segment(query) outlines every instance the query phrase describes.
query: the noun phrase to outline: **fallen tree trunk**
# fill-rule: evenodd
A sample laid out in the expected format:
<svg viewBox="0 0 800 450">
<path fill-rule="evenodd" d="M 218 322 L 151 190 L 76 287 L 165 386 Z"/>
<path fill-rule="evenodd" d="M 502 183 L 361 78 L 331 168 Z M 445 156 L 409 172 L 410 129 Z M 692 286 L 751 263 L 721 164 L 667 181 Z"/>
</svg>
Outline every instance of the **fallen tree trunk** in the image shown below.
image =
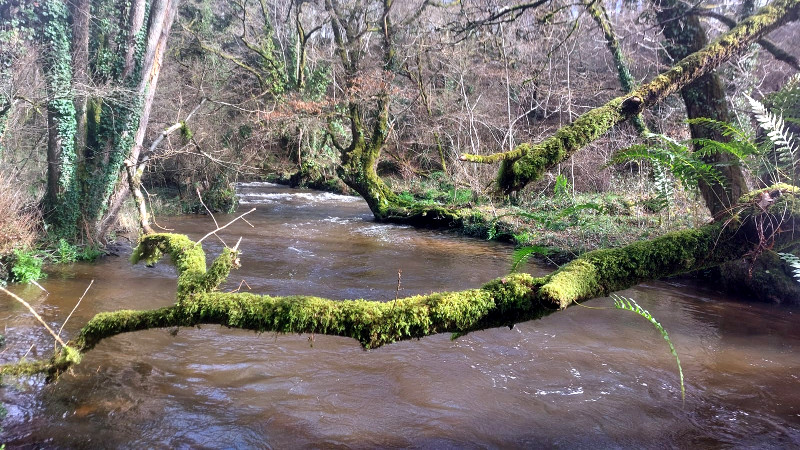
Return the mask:
<svg viewBox="0 0 800 450">
<path fill-rule="evenodd" d="M 238 263 L 236 250 L 226 248 L 207 270 L 202 246 L 179 234 L 154 234 L 144 236 L 132 255 L 132 261 L 153 264 L 168 253 L 178 272 L 177 302 L 171 306 L 150 310 L 127 310 L 96 314 L 51 361 L 2 366 L 0 374 L 15 374 L 45 372 L 52 378 L 79 361 L 79 356 L 95 347 L 102 340 L 119 334 L 147 329 L 215 324 L 260 332 L 312 333 L 352 337 L 368 350 L 392 342 L 448 332 L 459 335 L 476 330 L 513 324 L 543 317 L 578 302 L 607 295 L 645 281 L 702 269 L 749 256 L 755 257 L 766 248 L 780 250 L 800 240 L 794 232 L 800 219 L 800 188 L 786 185 L 777 185 L 744 197 L 724 223 L 720 221 L 695 229 L 674 232 L 652 240 L 635 243 L 622 248 L 598 250 L 584 254 L 548 276 L 535 278 L 527 274 L 513 274 L 491 281 L 478 289 L 413 296 L 390 302 L 359 300 L 338 301 L 309 296 L 276 297 L 246 293 L 223 293 L 214 291 Z"/>
<path fill-rule="evenodd" d="M 733 56 L 739 54 L 763 36 L 787 22 L 797 20 L 800 13 L 800 0 L 775 0 L 705 47 L 681 60 L 670 69 L 626 96 L 616 98 L 583 114 L 572 123 L 559 129 L 553 136 L 537 144 L 524 143 L 509 151 L 490 155 L 480 155 L 462 154 L 461 160 L 480 163 L 502 163 L 497 178 L 498 189 L 507 194 L 522 189 L 529 183 L 537 180 L 548 170 L 609 131 L 612 127 L 635 116 L 691 83 L 700 77 L 711 72 Z"/>
</svg>

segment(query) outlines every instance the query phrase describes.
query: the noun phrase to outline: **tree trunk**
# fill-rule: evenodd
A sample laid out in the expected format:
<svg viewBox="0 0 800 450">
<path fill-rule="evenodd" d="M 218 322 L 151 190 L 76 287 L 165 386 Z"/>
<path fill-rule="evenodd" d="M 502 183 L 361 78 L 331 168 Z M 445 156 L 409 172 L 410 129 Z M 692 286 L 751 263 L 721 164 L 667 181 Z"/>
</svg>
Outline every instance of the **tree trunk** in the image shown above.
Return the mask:
<svg viewBox="0 0 800 450">
<path fill-rule="evenodd" d="M 661 8 L 657 13 L 657 18 L 663 29 L 663 33 L 667 40 L 666 50 L 674 60 L 680 60 L 703 48 L 708 44 L 706 34 L 697 15 L 691 14 L 687 5 L 673 0 L 662 0 L 656 4 Z M 700 192 L 713 217 L 721 216 L 743 193 L 748 191 L 742 170 L 733 156 L 726 153 L 716 153 L 702 157 L 704 161 L 719 170 L 726 181 L 725 186 L 715 182 L 710 183 L 704 180 L 699 181 Z M 731 118 L 729 112 L 723 85 L 718 76 L 709 71 L 681 89 L 681 95 L 686 106 L 688 119 L 707 118 L 730 123 Z M 690 129 L 692 139 L 708 139 L 724 142 L 731 140 L 712 127 L 698 124 L 691 124 Z"/>
<path fill-rule="evenodd" d="M 57 235 L 74 236 L 77 232 L 78 209 L 77 205 L 78 188 L 75 146 L 75 137 L 76 127 L 72 85 L 71 31 L 69 25 L 69 13 L 65 3 L 58 0 L 48 0 L 42 4 L 41 14 L 47 18 L 43 25 L 43 33 L 47 42 L 45 50 L 45 67 L 48 96 L 47 111 L 48 133 L 47 162 L 47 183 L 44 207 L 45 218 Z"/>
<path fill-rule="evenodd" d="M 76 127 L 75 145 L 77 158 L 82 159 L 86 149 L 88 128 L 87 115 L 87 98 L 90 81 L 89 70 L 89 55 L 90 17 L 91 12 L 89 0 L 76 0 L 72 5 L 72 15 L 73 49 L 72 53 L 73 73 L 73 84 L 77 90 L 74 100 Z"/>
<path fill-rule="evenodd" d="M 137 94 L 141 99 L 141 113 L 135 131 L 135 135 L 130 149 L 123 149 L 128 153 L 124 159 L 138 164 L 139 158 L 146 133 L 153 101 L 170 31 L 177 12 L 178 0 L 163 0 L 151 6 L 154 11 L 151 15 L 148 29 L 146 50 L 143 57 L 142 74 L 138 84 Z M 127 172 L 121 172 L 108 201 L 109 207 L 103 216 L 95 223 L 95 232 L 102 240 L 115 224 L 120 210 L 130 192 Z"/>
<path fill-rule="evenodd" d="M 607 47 L 611 53 L 617 70 L 618 78 L 624 92 L 628 93 L 634 90 L 635 86 L 635 82 L 626 62 L 609 17 L 605 9 L 602 4 L 602 0 L 589 0 L 586 6 L 590 14 L 601 29 L 603 33 Z M 641 114 L 637 114 L 631 120 L 638 133 L 643 134 L 647 133 L 648 129 Z"/>
<path fill-rule="evenodd" d="M 502 162 L 497 181 L 499 190 L 508 193 L 520 190 L 532 181 L 538 180 L 545 172 L 604 134 L 618 123 L 627 120 L 716 68 L 725 61 L 745 50 L 762 36 L 783 24 L 797 19 L 800 12 L 800 0 L 777 0 L 753 15 L 702 49 L 677 62 L 672 68 L 634 91 L 628 96 L 615 98 L 604 105 L 586 112 L 569 125 L 558 130 L 554 135 L 538 144 L 524 143 L 509 151 L 486 156 L 463 154 L 461 160 L 483 163 Z"/>
</svg>

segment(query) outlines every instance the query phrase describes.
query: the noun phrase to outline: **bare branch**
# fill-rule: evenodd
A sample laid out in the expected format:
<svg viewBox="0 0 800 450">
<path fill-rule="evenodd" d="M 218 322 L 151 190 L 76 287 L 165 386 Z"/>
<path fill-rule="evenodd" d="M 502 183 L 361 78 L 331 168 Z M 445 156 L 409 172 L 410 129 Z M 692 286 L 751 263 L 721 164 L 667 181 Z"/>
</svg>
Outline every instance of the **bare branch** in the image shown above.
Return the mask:
<svg viewBox="0 0 800 450">
<path fill-rule="evenodd" d="M 204 236 L 195 243 L 199 244 L 204 240 L 211 235 L 221 230 L 226 228 L 241 218 L 255 211 L 257 209 L 252 207 L 252 209 L 238 216 L 226 224 L 210 232 Z"/>
</svg>

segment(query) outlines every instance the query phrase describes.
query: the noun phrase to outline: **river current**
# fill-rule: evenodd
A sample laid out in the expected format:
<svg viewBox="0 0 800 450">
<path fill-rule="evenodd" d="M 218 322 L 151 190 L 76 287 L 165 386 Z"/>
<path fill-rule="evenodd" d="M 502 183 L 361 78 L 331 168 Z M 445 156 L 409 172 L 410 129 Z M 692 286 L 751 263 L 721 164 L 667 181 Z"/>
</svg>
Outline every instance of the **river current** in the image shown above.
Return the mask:
<svg viewBox="0 0 800 450">
<path fill-rule="evenodd" d="M 629 312 L 610 309 L 609 298 L 586 302 L 595 309 L 576 306 L 537 321 L 472 333 L 457 339 L 439 335 L 365 351 L 352 339 L 323 336 L 262 334 L 213 326 L 185 329 L 160 329 L 121 335 L 102 342 L 74 370 L 48 386 L 39 378 L 5 379 L 0 398 L 8 412 L 1 440 L 10 448 L 534 448 L 797 447 L 800 443 L 800 336 L 797 309 L 749 303 L 721 296 L 710 287 L 684 281 L 650 282 L 622 292 L 650 311 L 667 330 L 680 356 L 686 380 L 686 400 L 682 402 L 676 364 L 659 332 L 647 321 Z M 474 288 L 509 271 L 512 249 L 506 245 L 460 237 L 450 233 L 375 223 L 365 203 L 357 198 L 256 183 L 239 185 L 242 212 L 254 206 L 258 210 L 218 234 L 230 247 L 242 236 L 242 268 L 232 273 L 223 289 L 276 295 L 305 294 L 339 299 L 362 298 L 389 301 L 399 295 Z M 129 249 L 99 261 L 54 267 L 42 284 L 49 296 L 33 286 L 12 286 L 57 330 L 91 282 L 95 281 L 63 330 L 69 338 L 96 313 L 109 310 L 155 308 L 174 302 L 175 271 L 166 260 L 152 268 L 129 265 Z M 0 299 L 0 320 L 6 340 L 0 361 L 48 357 L 54 342 L 21 305 L 6 297 Z M 210 216 L 162 219 L 158 224 L 196 239 L 215 228 Z M 203 242 L 210 258 L 218 254 L 223 244 L 212 237 Z M 524 269 L 540 275 L 551 269 L 530 265 Z M 235 216 L 217 216 L 221 225 Z"/>
</svg>

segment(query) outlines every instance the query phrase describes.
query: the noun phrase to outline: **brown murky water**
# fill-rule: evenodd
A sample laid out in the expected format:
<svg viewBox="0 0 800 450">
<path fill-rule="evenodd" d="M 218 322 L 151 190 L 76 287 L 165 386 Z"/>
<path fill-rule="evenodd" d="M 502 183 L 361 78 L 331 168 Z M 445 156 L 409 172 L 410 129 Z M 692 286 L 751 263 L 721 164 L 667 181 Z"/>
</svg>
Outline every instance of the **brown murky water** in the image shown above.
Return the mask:
<svg viewBox="0 0 800 450">
<path fill-rule="evenodd" d="M 474 333 L 454 341 L 444 334 L 364 352 L 350 339 L 316 336 L 312 346 L 308 336 L 261 334 L 206 325 L 200 329 L 154 330 L 118 336 L 102 343 L 70 374 L 45 387 L 39 379 L 8 380 L 0 398 L 8 410 L 3 438 L 9 447 L 233 448 L 406 447 L 442 448 L 621 447 L 797 447 L 800 443 L 800 344 L 799 310 L 736 302 L 699 287 L 654 281 L 625 292 L 654 314 L 668 330 L 682 360 L 687 383 L 687 401 L 682 405 L 675 363 L 656 329 L 630 312 L 574 307 L 539 321 Z M 338 298 L 394 299 L 398 269 L 402 271 L 402 294 L 475 287 L 508 271 L 511 248 L 443 233 L 374 223 L 362 201 L 334 195 L 259 185 L 242 185 L 243 208 L 258 207 L 248 218 L 255 228 L 239 223 L 224 231 L 229 245 L 243 235 L 243 268 L 232 275 L 226 289 L 235 289 L 244 279 L 254 292 L 277 294 L 310 294 Z M 95 313 L 122 308 L 151 308 L 171 303 L 175 291 L 174 270 L 165 262 L 153 268 L 128 265 L 125 254 L 95 263 L 58 267 L 43 284 L 52 293 L 45 297 L 34 287 L 14 287 L 54 325 L 59 326 L 92 279 L 96 281 L 64 330 L 70 336 Z M 47 355 L 53 342 L 22 307 L 8 299 L 0 299 L 0 321 L 8 340 L 0 358 L 4 361 Z M 162 224 L 196 238 L 213 228 L 209 217 L 181 217 Z M 208 240 L 207 253 L 216 254 L 222 244 Z M 609 306 L 610 300 L 594 300 L 591 306 Z"/>
</svg>

